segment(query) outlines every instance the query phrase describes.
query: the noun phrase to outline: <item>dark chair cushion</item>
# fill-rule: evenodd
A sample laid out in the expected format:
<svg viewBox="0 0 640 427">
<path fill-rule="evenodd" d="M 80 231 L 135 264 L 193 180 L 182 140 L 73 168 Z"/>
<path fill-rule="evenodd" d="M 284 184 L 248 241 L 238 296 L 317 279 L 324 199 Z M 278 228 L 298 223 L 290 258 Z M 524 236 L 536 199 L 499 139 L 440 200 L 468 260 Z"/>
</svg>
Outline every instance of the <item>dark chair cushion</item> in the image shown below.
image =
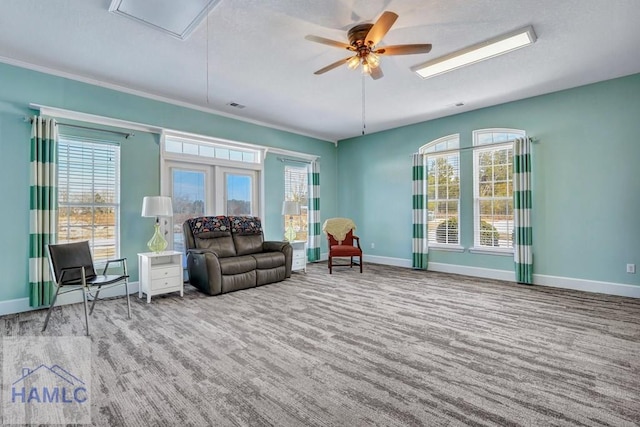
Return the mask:
<svg viewBox="0 0 640 427">
<path fill-rule="evenodd" d="M 206 238 L 201 239 L 196 237 L 195 240 L 196 249 L 205 249 L 210 250 L 216 253 L 220 258 L 231 257 L 235 256 L 236 252 L 233 240 L 229 232 L 226 232 L 230 235 Z"/>
<path fill-rule="evenodd" d="M 263 248 L 262 249 L 263 238 L 260 218 L 253 216 L 229 216 L 229 218 L 234 244 L 237 255 L 247 255 L 262 252 Z"/>
<path fill-rule="evenodd" d="M 263 248 L 263 238 L 262 234 L 255 234 L 241 235 L 234 233 L 233 236 L 233 240 L 235 248 L 237 255 L 245 255 L 258 253 L 262 252 Z"/>
<path fill-rule="evenodd" d="M 279 267 L 285 265 L 285 256 L 283 252 L 267 252 L 263 253 L 257 253 L 250 255 L 256 260 L 258 269 L 269 269 Z"/>
<path fill-rule="evenodd" d="M 228 217 L 224 216 L 207 216 L 188 219 L 187 222 L 193 236 L 196 249 L 207 249 L 213 251 L 220 257 L 231 257 L 236 255 L 236 251 L 234 245 L 231 235 L 230 223 Z"/>
<path fill-rule="evenodd" d="M 85 276 L 88 281 L 96 277 L 96 273 L 94 267 L 89 245 L 87 241 L 64 244 L 48 245 L 50 260 L 53 267 L 56 283 L 62 279 L 62 284 L 75 284 L 81 281 L 82 274 L 80 269 L 71 267 L 85 267 Z M 73 268 L 64 272 L 62 271 L 69 268 Z"/>
<path fill-rule="evenodd" d="M 223 275 L 234 275 L 248 272 L 256 269 L 257 265 L 255 258 L 248 256 L 236 256 L 234 257 L 224 258 L 220 259 L 220 270 Z"/>
</svg>

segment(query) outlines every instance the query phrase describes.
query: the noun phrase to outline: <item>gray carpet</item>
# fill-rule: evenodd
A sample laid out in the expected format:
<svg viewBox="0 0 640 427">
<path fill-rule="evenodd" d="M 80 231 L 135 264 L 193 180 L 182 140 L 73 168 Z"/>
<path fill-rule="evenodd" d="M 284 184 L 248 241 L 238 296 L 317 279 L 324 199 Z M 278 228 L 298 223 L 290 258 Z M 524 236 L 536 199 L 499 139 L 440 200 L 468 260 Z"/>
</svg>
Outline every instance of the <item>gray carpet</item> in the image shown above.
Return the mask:
<svg viewBox="0 0 640 427">
<path fill-rule="evenodd" d="M 187 285 L 183 300 L 176 294 L 154 297 L 150 304 L 132 297 L 133 319 L 127 320 L 124 299 L 100 301 L 92 318 L 92 418 L 94 425 L 219 426 L 405 426 L 517 426 L 621 426 L 640 425 L 640 300 L 540 287 L 530 287 L 489 280 L 367 264 L 364 275 L 344 267 L 329 275 L 325 264 L 316 264 L 286 282 L 209 298 Z M 83 335 L 82 305 L 56 308 L 45 336 Z M 44 311 L 0 317 L 0 332 L 6 336 L 40 335 Z"/>
</svg>

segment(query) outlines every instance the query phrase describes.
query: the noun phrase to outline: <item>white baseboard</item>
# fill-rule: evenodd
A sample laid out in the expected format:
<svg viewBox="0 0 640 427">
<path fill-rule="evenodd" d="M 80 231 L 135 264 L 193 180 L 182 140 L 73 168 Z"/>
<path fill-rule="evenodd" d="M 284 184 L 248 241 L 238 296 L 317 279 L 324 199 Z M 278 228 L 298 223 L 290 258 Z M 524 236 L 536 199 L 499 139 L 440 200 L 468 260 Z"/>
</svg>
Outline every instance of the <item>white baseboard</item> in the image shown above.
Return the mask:
<svg viewBox="0 0 640 427">
<path fill-rule="evenodd" d="M 37 309 L 30 306 L 29 303 L 29 298 L 20 298 L 18 299 L 8 300 L 4 301 L 0 301 L 0 316 L 3 315 L 11 314 L 30 311 Z"/>
<path fill-rule="evenodd" d="M 364 254 L 363 259 L 365 263 L 368 262 L 379 264 L 394 266 L 410 268 L 412 267 L 412 261 L 410 260 L 398 258 L 377 256 L 373 255 L 368 255 Z"/>
<path fill-rule="evenodd" d="M 545 275 L 538 275 L 534 274 L 534 284 L 544 286 L 598 293 L 635 298 L 640 298 L 640 286 L 601 281 L 597 281 Z"/>
<path fill-rule="evenodd" d="M 625 284 L 557 276 L 534 274 L 533 279 L 533 284 L 543 286 L 620 296 L 636 298 L 640 298 L 640 286 Z M 509 271 L 450 264 L 430 262 L 429 264 L 428 271 L 433 271 L 471 276 L 476 277 L 515 282 L 515 275 L 514 271 Z M 365 262 L 370 262 L 387 265 L 411 268 L 412 260 L 378 256 L 364 255 Z"/>
<path fill-rule="evenodd" d="M 515 282 L 515 271 L 509 271 L 476 267 L 430 262 L 428 265 L 428 270 L 447 273 L 458 274 L 469 276 Z"/>
<path fill-rule="evenodd" d="M 35 310 L 43 309 L 43 307 L 34 308 L 29 305 L 29 297 L 25 298 L 22 298 L 4 301 L 0 301 L 0 316 Z M 60 295 L 56 302 L 56 306 L 79 303 L 83 302 L 81 292 L 76 291 L 69 293 Z M 118 287 L 109 288 L 101 291 L 100 298 L 108 298 L 122 296 L 125 294 L 124 286 L 116 286 Z M 138 293 L 139 286 L 138 282 L 129 282 L 129 293 L 130 295 Z"/>
</svg>

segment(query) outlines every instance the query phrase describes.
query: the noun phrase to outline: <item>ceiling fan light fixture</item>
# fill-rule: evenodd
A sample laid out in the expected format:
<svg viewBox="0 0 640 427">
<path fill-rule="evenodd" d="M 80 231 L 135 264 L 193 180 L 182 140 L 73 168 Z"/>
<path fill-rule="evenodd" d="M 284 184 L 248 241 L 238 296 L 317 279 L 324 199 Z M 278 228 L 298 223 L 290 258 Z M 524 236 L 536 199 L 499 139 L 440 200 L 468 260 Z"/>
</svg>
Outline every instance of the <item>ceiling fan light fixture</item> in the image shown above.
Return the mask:
<svg viewBox="0 0 640 427">
<path fill-rule="evenodd" d="M 373 68 L 375 68 L 379 66 L 380 60 L 379 56 L 376 54 L 372 52 L 367 55 L 367 63 Z"/>
<path fill-rule="evenodd" d="M 349 69 L 353 70 L 357 68 L 360 64 L 360 57 L 356 55 L 357 56 L 354 56 L 347 61 L 347 65 Z"/>
<path fill-rule="evenodd" d="M 411 67 L 411 70 L 417 73 L 421 78 L 426 79 L 469 65 L 510 52 L 529 45 L 535 43 L 537 38 L 532 26 L 528 26 L 469 47 L 418 65 Z"/>
<path fill-rule="evenodd" d="M 367 75 L 371 74 L 371 68 L 372 68 L 365 58 L 362 63 L 362 73 Z"/>
</svg>

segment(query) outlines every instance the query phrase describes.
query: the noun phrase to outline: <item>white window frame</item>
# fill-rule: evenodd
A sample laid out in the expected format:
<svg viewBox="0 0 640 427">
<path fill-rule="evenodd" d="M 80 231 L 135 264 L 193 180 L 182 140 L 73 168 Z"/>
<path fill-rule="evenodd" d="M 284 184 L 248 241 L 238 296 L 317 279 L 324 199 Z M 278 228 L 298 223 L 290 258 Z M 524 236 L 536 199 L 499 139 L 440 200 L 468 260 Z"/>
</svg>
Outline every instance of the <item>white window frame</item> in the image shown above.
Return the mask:
<svg viewBox="0 0 640 427">
<path fill-rule="evenodd" d="M 300 216 L 306 216 L 307 218 L 306 224 L 307 242 L 309 238 L 309 228 L 308 205 L 308 183 L 309 163 L 303 163 L 295 165 L 293 164 L 284 164 L 284 173 L 285 187 L 284 189 L 285 201 L 292 201 L 293 199 L 292 194 L 293 192 L 290 186 L 290 180 L 287 179 L 287 169 L 289 168 L 304 171 L 302 174 L 304 177 L 304 188 L 307 204 L 300 204 Z M 289 216 L 283 216 L 283 226 L 286 230 L 289 222 Z"/>
<path fill-rule="evenodd" d="M 115 220 L 114 227 L 114 247 L 115 251 L 114 256 L 100 257 L 95 254 L 96 224 L 92 224 L 92 231 L 89 243 L 92 253 L 94 264 L 99 267 L 105 266 L 107 260 L 120 258 L 120 245 L 121 241 L 120 234 L 120 216 L 121 208 L 120 203 L 121 187 L 120 182 L 121 170 L 121 145 L 113 141 L 83 137 L 65 134 L 60 134 L 58 146 L 58 160 L 62 157 L 60 150 L 60 144 L 64 141 L 78 146 L 85 144 L 110 146 L 114 147 L 113 153 L 115 164 L 113 182 L 114 202 L 110 203 L 96 203 L 96 201 L 75 203 L 70 201 L 65 203 L 60 201 L 63 198 L 59 197 L 62 186 L 58 187 L 58 219 L 57 230 L 59 230 L 60 224 L 63 218 L 60 212 L 60 207 L 72 207 L 84 206 L 89 208 L 94 212 L 96 208 L 108 207 L 114 209 Z M 57 238 L 59 243 L 71 242 L 76 240 L 69 240 L 58 233 Z M 92 194 L 95 194 L 95 181 L 92 180 Z M 58 163 L 58 181 L 60 184 L 60 166 Z"/>
<path fill-rule="evenodd" d="M 526 132 L 518 129 L 502 128 L 488 128 L 473 131 L 473 200 L 474 204 L 473 223 L 474 245 L 469 252 L 478 253 L 511 256 L 513 255 L 513 240 L 510 247 L 494 247 L 485 245 L 481 245 L 480 231 L 480 201 L 478 175 L 479 171 L 479 158 L 481 153 L 507 149 L 511 149 L 511 161 L 513 161 L 513 153 L 515 137 L 520 138 L 526 136 Z M 494 141 L 482 143 L 480 141 L 481 137 L 489 133 L 508 134 L 504 141 Z M 513 173 L 510 177 L 511 187 L 511 194 L 513 191 Z M 513 231 L 513 217 L 510 222 Z M 511 196 L 511 202 L 513 202 L 512 194 Z M 511 211 L 513 215 L 513 204 Z M 500 201 L 505 198 L 499 198 Z"/>
<path fill-rule="evenodd" d="M 216 191 L 216 199 L 214 203 L 218 210 L 218 211 L 213 214 L 229 215 L 227 203 L 229 198 L 228 193 L 227 179 L 226 178 L 228 174 L 249 176 L 252 180 L 253 185 L 251 189 L 251 199 L 255 202 L 252 206 L 252 211 L 250 215 L 262 217 L 259 210 L 260 205 L 259 188 L 260 186 L 258 181 L 259 177 L 258 171 L 247 168 L 233 168 L 214 165 L 214 179 Z"/>
<path fill-rule="evenodd" d="M 425 179 L 425 185 L 424 194 L 428 194 L 428 171 L 427 166 L 430 158 L 438 158 L 451 156 L 453 154 L 457 155 L 458 159 L 458 176 L 459 188 L 457 201 L 458 205 L 458 213 L 456 217 L 458 225 L 458 243 L 442 243 L 428 239 L 428 244 L 430 249 L 460 252 L 464 251 L 464 247 L 460 244 L 461 240 L 460 211 L 461 204 L 460 201 L 460 194 L 462 178 L 462 173 L 460 165 L 460 134 L 456 133 L 439 138 L 428 143 L 422 146 L 419 151 L 423 156 L 425 168 L 427 175 Z M 430 214 L 427 206 L 427 211 L 426 220 L 429 221 Z M 449 202 L 452 199 L 438 199 L 436 200 Z"/>
<path fill-rule="evenodd" d="M 205 182 L 205 191 L 214 190 L 215 200 L 211 199 L 205 208 L 205 215 L 225 215 L 226 205 L 224 201 L 226 197 L 225 174 L 230 173 L 246 174 L 252 176 L 254 184 L 252 191 L 252 196 L 255 201 L 252 214 L 261 218 L 265 227 L 264 214 L 264 160 L 266 152 L 265 148 L 259 146 L 189 133 L 165 130 L 161 135 L 160 141 L 161 147 L 160 171 L 161 185 L 161 195 L 171 196 L 171 168 L 199 169 L 206 168 L 210 169 L 211 182 Z M 225 149 L 254 154 L 253 161 L 241 160 L 234 160 L 190 153 L 166 151 L 167 139 L 180 141 L 196 145 L 199 147 Z M 168 218 L 161 226 L 163 233 L 173 233 L 173 218 Z M 173 249 L 173 239 L 169 239 L 169 249 Z M 202 149 L 198 149 L 199 154 Z"/>
</svg>

